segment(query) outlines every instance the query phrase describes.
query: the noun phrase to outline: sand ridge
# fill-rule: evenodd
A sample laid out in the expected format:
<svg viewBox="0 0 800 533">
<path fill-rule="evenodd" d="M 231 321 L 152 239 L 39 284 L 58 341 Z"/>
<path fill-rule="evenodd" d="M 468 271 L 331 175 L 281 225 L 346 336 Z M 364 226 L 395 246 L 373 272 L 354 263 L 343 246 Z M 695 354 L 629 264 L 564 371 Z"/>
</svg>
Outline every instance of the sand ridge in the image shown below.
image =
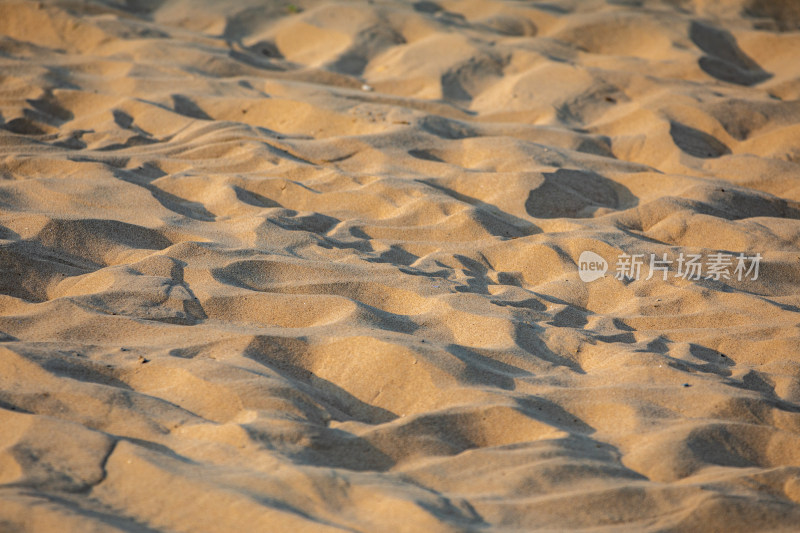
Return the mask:
<svg viewBox="0 0 800 533">
<path fill-rule="evenodd" d="M 0 2 L 0 531 L 555 531 L 790 530 L 800 522 L 800 264 L 800 62 L 800 12 L 795 1 L 381 1 L 285 2 L 156 0 Z M 721 254 L 734 260 L 727 279 L 679 277 L 677 257 Z M 606 275 L 588 284 L 580 280 L 579 257 L 588 249 L 609 263 Z M 645 258 L 639 280 L 614 277 L 621 254 Z M 738 254 L 761 257 L 759 275 L 738 277 L 732 271 Z M 666 281 L 646 263 L 651 254 L 671 259 Z"/>
</svg>

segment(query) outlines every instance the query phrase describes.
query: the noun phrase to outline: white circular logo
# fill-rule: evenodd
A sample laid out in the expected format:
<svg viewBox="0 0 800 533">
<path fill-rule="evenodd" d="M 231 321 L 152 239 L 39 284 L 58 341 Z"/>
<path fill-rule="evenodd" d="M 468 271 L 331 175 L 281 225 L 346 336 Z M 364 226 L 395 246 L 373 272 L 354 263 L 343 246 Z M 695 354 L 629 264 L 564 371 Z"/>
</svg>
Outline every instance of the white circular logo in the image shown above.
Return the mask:
<svg viewBox="0 0 800 533">
<path fill-rule="evenodd" d="M 598 279 L 604 276 L 608 269 L 608 263 L 599 255 L 590 251 L 583 251 L 579 258 L 579 276 L 582 281 L 587 283 Z"/>
</svg>

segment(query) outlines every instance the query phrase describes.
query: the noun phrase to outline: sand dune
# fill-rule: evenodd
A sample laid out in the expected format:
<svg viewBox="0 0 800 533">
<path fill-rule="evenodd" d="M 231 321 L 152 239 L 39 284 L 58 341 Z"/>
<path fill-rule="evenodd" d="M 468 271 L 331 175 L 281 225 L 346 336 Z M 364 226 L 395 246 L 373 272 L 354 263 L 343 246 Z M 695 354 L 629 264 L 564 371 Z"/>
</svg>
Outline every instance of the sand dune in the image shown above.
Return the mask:
<svg viewBox="0 0 800 533">
<path fill-rule="evenodd" d="M 792 0 L 374 1 L 297 2 L 161 0 L 0 2 L 0 530 L 5 531 L 615 531 L 791 531 L 800 521 L 800 5 Z M 587 251 L 608 269 L 597 279 L 585 282 Z M 640 274 L 624 276 L 625 257 L 642 259 Z M 691 256 L 701 262 L 702 276 L 687 275 Z"/>
</svg>

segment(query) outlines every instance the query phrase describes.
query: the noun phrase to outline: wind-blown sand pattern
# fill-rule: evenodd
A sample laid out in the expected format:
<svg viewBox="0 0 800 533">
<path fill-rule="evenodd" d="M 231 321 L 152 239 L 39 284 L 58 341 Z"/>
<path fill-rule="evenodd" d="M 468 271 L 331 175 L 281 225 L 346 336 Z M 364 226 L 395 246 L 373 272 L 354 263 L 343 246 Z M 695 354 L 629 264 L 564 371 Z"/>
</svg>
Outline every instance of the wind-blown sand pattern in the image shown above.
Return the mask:
<svg viewBox="0 0 800 533">
<path fill-rule="evenodd" d="M 0 530 L 97 532 L 340 531 L 724 531 L 791 530 L 800 523 L 800 6 L 792 0 L 554 1 L 297 2 L 153 0 L 2 2 L 0 8 Z M 675 257 L 719 252 L 762 256 L 758 278 L 683 279 L 674 265 L 648 279 L 647 260 L 638 279 L 616 279 L 615 262 L 621 253 Z M 587 284 L 579 278 L 579 255 L 590 250 L 610 263 L 606 276 Z"/>
</svg>

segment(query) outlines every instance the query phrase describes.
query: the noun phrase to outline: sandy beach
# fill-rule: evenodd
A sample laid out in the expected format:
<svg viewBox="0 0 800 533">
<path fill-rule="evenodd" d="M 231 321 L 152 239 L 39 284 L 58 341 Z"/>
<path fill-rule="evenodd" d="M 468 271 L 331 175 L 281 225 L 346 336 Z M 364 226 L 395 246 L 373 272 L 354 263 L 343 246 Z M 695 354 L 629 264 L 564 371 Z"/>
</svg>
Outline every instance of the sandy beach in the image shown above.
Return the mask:
<svg viewBox="0 0 800 533">
<path fill-rule="evenodd" d="M 556 532 L 796 531 L 800 524 L 800 2 L 788 0 L 313 1 L 219 0 L 3 0 L 0 4 L 0 532 Z"/>
</svg>

